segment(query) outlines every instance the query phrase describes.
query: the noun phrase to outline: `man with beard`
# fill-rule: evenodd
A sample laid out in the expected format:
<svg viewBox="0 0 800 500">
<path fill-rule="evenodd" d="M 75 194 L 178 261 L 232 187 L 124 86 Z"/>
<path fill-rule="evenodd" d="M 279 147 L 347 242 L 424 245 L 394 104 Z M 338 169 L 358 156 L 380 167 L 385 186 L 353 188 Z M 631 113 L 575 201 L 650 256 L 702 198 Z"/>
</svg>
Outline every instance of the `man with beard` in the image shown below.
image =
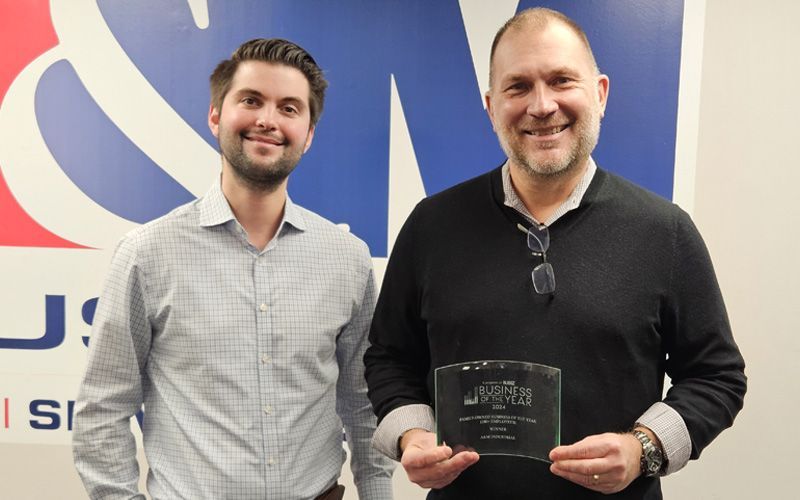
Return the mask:
<svg viewBox="0 0 800 500">
<path fill-rule="evenodd" d="M 609 90 L 609 78 L 599 72 L 585 34 L 570 18 L 549 9 L 531 9 L 517 14 L 498 31 L 491 50 L 490 89 L 486 95 L 487 112 L 508 159 L 501 167 L 420 202 L 409 217 L 393 247 L 373 321 L 365 363 L 370 395 L 380 422 L 372 443 L 389 457 L 400 460 L 411 480 L 431 490 L 428 499 L 598 499 L 607 494 L 626 499 L 661 499 L 659 477 L 680 470 L 730 424 L 742 406 L 746 385 L 743 360 L 733 339 L 709 255 L 689 216 L 676 206 L 596 166 L 590 155 L 597 142 Z M 443 366 L 493 360 L 531 362 L 557 368 L 561 372 L 560 442 L 569 444 L 544 450 L 542 461 L 505 455 L 483 455 L 459 448 L 481 445 L 467 442 L 438 445 L 434 433 L 434 371 Z M 479 404 L 467 389 L 465 393 L 445 394 L 452 404 Z M 486 408 L 482 418 L 503 420 L 503 409 Z M 663 396 L 664 373 L 670 376 L 673 386 Z M 538 405 L 539 387 L 532 388 L 532 405 Z"/>
<path fill-rule="evenodd" d="M 376 291 L 367 245 L 321 217 L 292 203 L 287 194 L 288 177 L 310 145 L 322 108 L 327 83 L 313 58 L 296 44 L 280 39 L 257 39 L 246 42 L 216 68 L 211 77 L 210 128 L 219 141 L 223 173 L 205 196 L 127 234 L 118 246 L 95 317 L 87 367 L 78 398 L 73 441 L 76 466 L 91 498 L 140 498 L 135 446 L 129 419 L 144 405 L 143 435 L 145 452 L 150 468 L 146 486 L 153 499 L 342 499 L 343 487 L 336 484 L 345 458 L 342 442 L 343 426 L 352 455 L 352 468 L 360 499 L 391 499 L 391 462 L 369 446 L 376 422 L 366 395 L 362 361 Z"/>
</svg>

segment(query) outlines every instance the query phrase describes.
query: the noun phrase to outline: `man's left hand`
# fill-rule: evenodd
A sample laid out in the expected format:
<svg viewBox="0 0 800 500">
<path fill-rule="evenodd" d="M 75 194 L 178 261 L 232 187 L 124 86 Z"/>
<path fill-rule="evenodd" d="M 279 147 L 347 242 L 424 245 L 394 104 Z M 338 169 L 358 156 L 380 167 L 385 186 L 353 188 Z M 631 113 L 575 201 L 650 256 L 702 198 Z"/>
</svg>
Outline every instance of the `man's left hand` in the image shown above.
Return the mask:
<svg viewBox="0 0 800 500">
<path fill-rule="evenodd" d="M 550 469 L 552 473 L 589 489 L 606 494 L 615 493 L 624 489 L 640 475 L 640 460 L 642 452 L 642 444 L 631 434 L 604 433 L 606 434 L 589 436 L 572 445 L 555 447 L 548 456 L 552 462 Z"/>
</svg>

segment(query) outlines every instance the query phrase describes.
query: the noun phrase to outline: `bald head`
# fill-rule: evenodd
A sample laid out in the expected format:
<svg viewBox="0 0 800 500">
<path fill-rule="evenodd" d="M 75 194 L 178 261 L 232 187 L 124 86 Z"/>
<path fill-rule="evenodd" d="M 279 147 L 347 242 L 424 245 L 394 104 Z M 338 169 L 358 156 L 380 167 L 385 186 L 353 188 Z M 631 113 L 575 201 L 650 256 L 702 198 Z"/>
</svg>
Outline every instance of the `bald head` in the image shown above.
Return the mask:
<svg viewBox="0 0 800 500">
<path fill-rule="evenodd" d="M 494 38 L 490 54 L 490 65 L 489 82 L 491 87 L 494 83 L 494 60 L 497 47 L 506 33 L 510 31 L 525 31 L 536 32 L 543 31 L 550 23 L 560 23 L 570 29 L 580 40 L 584 46 L 595 72 L 600 73 L 588 39 L 582 28 L 572 19 L 557 11 L 545 8 L 531 8 L 520 12 L 511 18 L 499 29 Z"/>
</svg>

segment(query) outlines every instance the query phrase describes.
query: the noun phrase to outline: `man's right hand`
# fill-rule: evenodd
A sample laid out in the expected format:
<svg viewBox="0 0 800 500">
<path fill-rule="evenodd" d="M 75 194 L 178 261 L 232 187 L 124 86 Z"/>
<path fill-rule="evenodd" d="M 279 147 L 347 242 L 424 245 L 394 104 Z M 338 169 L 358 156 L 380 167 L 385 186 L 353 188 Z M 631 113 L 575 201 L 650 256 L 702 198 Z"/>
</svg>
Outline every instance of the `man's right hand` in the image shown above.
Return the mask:
<svg viewBox="0 0 800 500">
<path fill-rule="evenodd" d="M 412 429 L 404 433 L 400 441 L 401 457 L 401 463 L 407 473 L 409 480 L 424 488 L 443 488 L 452 482 L 464 470 L 479 460 L 479 454 L 473 451 L 464 451 L 454 454 L 451 448 L 445 445 L 441 446 L 436 446 L 436 437 L 434 433 L 421 429 Z"/>
</svg>

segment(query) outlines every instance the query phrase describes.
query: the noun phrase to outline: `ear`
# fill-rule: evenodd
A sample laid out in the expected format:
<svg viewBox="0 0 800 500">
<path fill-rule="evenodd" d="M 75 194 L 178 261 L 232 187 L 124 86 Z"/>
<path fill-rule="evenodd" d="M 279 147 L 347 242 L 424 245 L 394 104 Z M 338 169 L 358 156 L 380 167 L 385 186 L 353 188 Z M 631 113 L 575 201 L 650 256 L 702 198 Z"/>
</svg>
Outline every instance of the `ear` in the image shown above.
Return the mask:
<svg viewBox="0 0 800 500">
<path fill-rule="evenodd" d="M 208 118 L 208 124 L 211 131 L 213 135 L 217 138 L 219 138 L 219 124 L 220 116 L 219 112 L 212 103 L 209 107 Z"/>
<path fill-rule="evenodd" d="M 598 100 L 600 107 L 600 114 L 603 118 L 606 107 L 608 96 L 610 83 L 608 75 L 600 74 L 597 78 L 597 90 Z"/>
<path fill-rule="evenodd" d="M 307 152 L 310 147 L 311 146 L 314 135 L 315 130 L 315 126 L 313 125 L 311 126 L 310 126 L 306 141 L 304 146 L 303 153 L 304 154 Z"/>
<path fill-rule="evenodd" d="M 496 131 L 494 120 L 491 93 L 491 89 L 486 92 L 484 96 L 485 106 L 487 113 L 492 124 L 492 128 Z"/>
</svg>

